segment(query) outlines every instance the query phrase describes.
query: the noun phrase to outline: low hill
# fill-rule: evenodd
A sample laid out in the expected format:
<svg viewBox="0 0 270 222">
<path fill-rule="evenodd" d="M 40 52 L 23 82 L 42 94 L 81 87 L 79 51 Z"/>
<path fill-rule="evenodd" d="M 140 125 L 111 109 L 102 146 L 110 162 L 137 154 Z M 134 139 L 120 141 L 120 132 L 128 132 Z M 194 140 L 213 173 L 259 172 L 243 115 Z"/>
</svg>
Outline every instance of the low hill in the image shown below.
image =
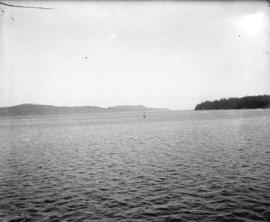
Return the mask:
<svg viewBox="0 0 270 222">
<path fill-rule="evenodd" d="M 107 110 L 110 111 L 139 111 L 154 110 L 167 110 L 169 109 L 159 108 L 149 108 L 142 105 L 132 105 L 134 106 L 126 105 L 118 105 L 120 106 L 116 106 L 108 107 Z"/>
<path fill-rule="evenodd" d="M 233 98 L 223 99 L 211 101 L 206 101 L 196 105 L 195 110 L 202 110 L 221 109 L 247 109 L 266 108 L 270 108 L 270 96 L 268 95 L 260 95 L 256 96 L 249 96 L 238 98 Z"/>
<path fill-rule="evenodd" d="M 115 106 L 107 108 L 100 107 L 94 106 L 76 106 L 72 107 L 60 106 L 42 105 L 32 104 L 21 104 L 23 105 L 19 105 L 8 107 L 6 107 L 0 108 L 0 116 L 13 116 L 34 115 L 47 115 L 68 114 L 85 114 L 89 113 L 106 112 L 113 112 L 134 111 L 138 111 L 159 110 L 163 110 L 161 109 L 149 108 L 141 105 L 129 106 Z"/>
</svg>

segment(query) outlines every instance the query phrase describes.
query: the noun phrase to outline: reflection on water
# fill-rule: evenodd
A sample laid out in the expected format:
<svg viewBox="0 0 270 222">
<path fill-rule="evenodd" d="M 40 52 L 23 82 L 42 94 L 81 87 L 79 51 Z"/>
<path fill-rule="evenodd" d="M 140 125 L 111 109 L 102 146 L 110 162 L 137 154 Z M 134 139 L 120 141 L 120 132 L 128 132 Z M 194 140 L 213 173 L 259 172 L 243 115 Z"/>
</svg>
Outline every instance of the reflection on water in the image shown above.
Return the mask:
<svg viewBox="0 0 270 222">
<path fill-rule="evenodd" d="M 147 118 L 142 118 L 142 113 L 137 112 L 129 113 L 100 114 L 71 116 L 0 119 L 0 221 L 7 221 L 203 221 L 266 221 L 269 216 L 270 200 L 270 110 L 243 111 L 179 112 L 155 112 L 147 113 Z"/>
</svg>

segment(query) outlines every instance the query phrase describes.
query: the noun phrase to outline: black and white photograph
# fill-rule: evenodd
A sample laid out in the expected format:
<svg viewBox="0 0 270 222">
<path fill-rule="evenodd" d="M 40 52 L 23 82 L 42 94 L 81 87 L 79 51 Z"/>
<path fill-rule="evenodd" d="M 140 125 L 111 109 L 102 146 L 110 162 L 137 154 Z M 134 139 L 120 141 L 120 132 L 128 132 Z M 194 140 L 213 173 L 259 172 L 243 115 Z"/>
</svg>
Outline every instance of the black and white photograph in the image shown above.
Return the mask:
<svg viewBox="0 0 270 222">
<path fill-rule="evenodd" d="M 233 0 L 228 1 L 200 0 L 194 1 L 166 0 L 0 0 L 0 222 L 213 222 L 270 222 L 270 1 L 264 0 L 257 1 Z"/>
</svg>

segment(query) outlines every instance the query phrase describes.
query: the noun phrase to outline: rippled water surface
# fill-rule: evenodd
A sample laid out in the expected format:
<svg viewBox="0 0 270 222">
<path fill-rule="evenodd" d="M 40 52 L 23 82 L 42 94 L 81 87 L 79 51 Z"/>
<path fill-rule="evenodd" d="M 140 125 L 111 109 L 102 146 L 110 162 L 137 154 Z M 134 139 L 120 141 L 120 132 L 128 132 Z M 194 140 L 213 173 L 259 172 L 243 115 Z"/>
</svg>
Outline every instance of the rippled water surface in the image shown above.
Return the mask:
<svg viewBox="0 0 270 222">
<path fill-rule="evenodd" d="M 144 120 L 140 112 L 62 116 L 55 116 L 0 119 L 0 221 L 147 221 L 269 221 L 270 197 L 270 110 L 240 110 L 238 111 L 200 111 L 149 112 Z"/>
</svg>

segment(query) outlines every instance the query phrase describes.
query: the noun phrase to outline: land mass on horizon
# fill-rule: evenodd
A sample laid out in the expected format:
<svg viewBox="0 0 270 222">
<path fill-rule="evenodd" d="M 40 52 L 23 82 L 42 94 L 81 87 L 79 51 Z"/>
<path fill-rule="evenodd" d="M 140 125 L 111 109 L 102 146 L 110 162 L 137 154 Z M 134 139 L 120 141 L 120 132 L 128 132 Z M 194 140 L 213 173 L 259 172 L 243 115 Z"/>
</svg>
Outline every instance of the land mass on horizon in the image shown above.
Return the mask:
<svg viewBox="0 0 270 222">
<path fill-rule="evenodd" d="M 225 98 L 218 100 L 210 101 L 206 101 L 196 105 L 194 110 L 205 110 L 224 109 L 249 109 L 266 108 L 270 108 L 270 95 L 258 95 L 256 96 L 247 96 L 239 98 L 229 98 L 225 99 Z"/>
<path fill-rule="evenodd" d="M 106 108 L 95 106 L 54 106 L 50 105 L 28 104 L 22 104 L 20 105 L 12 106 L 8 107 L 4 107 L 0 108 L 0 116 L 17 116 L 40 115 L 48 115 L 71 114 L 85 114 L 90 113 L 111 112 L 115 112 L 136 111 L 142 111 L 163 110 L 167 110 L 169 109 L 161 108 L 151 108 L 141 105 L 125 105 L 113 106 Z"/>
</svg>

